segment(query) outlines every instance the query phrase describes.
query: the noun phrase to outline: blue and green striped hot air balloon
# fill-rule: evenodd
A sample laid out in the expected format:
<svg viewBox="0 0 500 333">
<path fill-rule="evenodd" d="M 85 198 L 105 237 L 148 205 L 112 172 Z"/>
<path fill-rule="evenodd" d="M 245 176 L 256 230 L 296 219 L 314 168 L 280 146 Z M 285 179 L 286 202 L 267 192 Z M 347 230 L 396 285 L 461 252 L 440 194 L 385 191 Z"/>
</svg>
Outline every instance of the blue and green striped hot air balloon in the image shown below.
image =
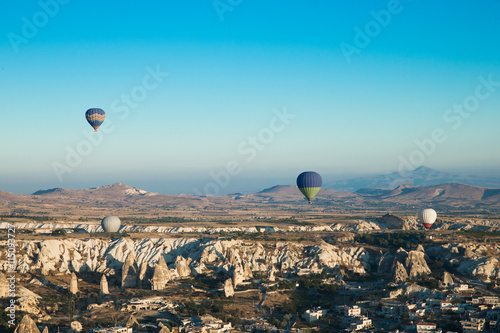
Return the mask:
<svg viewBox="0 0 500 333">
<path fill-rule="evenodd" d="M 322 180 L 321 176 L 317 173 L 312 171 L 307 171 L 301 173 L 297 178 L 297 185 L 299 189 L 309 201 L 309 204 L 311 204 L 311 201 L 319 191 L 322 185 Z"/>
<path fill-rule="evenodd" d="M 105 118 L 105 113 L 102 109 L 98 108 L 92 108 L 87 110 L 85 115 L 87 120 L 94 129 L 96 133 L 100 125 L 104 122 Z"/>
</svg>

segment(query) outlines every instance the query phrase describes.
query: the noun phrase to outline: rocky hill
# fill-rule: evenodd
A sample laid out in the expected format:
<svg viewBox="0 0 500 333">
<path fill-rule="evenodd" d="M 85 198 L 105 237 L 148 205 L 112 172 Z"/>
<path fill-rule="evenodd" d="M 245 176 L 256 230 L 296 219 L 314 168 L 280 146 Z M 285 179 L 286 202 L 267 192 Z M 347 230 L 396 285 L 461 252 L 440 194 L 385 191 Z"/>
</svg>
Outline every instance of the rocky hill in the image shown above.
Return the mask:
<svg viewBox="0 0 500 333">
<path fill-rule="evenodd" d="M 40 196 L 47 198 L 82 199 L 95 199 L 118 200 L 130 199 L 130 198 L 138 196 L 153 196 L 158 194 L 156 193 L 150 192 L 120 183 L 115 183 L 115 184 L 88 189 L 75 190 L 60 188 L 55 188 L 47 190 L 40 190 L 33 193 L 32 196 Z"/>
<path fill-rule="evenodd" d="M 325 243 L 313 245 L 305 245 L 297 243 L 283 243 L 269 244 L 245 242 L 238 240 L 222 240 L 175 238 L 149 239 L 133 240 L 122 238 L 110 241 L 98 239 L 86 240 L 52 240 L 20 242 L 22 250 L 17 269 L 21 273 L 32 272 L 39 270 L 44 274 L 63 274 L 91 272 L 97 272 L 109 275 L 122 274 L 122 265 L 128 261 L 130 266 L 145 267 L 146 275 L 152 276 L 154 266 L 162 258 L 170 268 L 172 277 L 222 271 L 230 275 L 237 271 L 243 281 L 248 279 L 254 271 L 267 272 L 273 270 L 295 274 L 300 273 L 319 273 L 324 269 L 330 270 L 343 268 L 355 273 L 363 274 L 370 270 L 370 257 L 362 247 L 340 247 Z M 179 267 L 186 267 L 180 271 Z"/>
<path fill-rule="evenodd" d="M 18 195 L 0 191 L 0 215 L 69 216 L 100 218 L 107 215 L 125 215 L 133 217 L 158 217 L 165 216 L 202 221 L 216 217 L 221 220 L 245 220 L 257 218 L 295 218 L 302 215 L 310 217 L 324 215 L 325 211 L 335 212 L 399 211 L 417 211 L 422 207 L 431 206 L 439 212 L 460 211 L 471 213 L 475 211 L 492 213 L 500 211 L 500 189 L 488 188 L 452 183 L 421 187 L 410 185 L 401 185 L 394 189 L 376 189 L 364 190 L 353 193 L 322 189 L 313 200 L 313 205 L 309 205 L 296 186 L 276 186 L 257 193 L 210 196 L 180 195 L 167 195 L 150 192 L 123 184 L 118 183 L 91 189 L 74 190 L 59 188 L 38 191 L 31 195 Z"/>
</svg>

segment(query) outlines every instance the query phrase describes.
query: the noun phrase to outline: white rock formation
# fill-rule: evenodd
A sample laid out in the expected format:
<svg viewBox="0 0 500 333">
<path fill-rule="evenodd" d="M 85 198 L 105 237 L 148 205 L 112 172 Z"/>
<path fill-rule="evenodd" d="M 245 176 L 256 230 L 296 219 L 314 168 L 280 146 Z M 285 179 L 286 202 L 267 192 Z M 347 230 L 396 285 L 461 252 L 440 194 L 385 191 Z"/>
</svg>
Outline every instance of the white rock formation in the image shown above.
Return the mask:
<svg viewBox="0 0 500 333">
<path fill-rule="evenodd" d="M 418 295 L 418 296 L 423 297 L 428 297 L 429 294 L 431 294 L 431 290 L 427 288 L 420 286 L 416 284 L 405 284 L 403 287 L 392 291 L 390 291 L 390 298 L 394 298 L 399 296 L 414 297 Z"/>
<path fill-rule="evenodd" d="M 136 317 L 132 314 L 131 314 L 127 321 L 125 326 L 128 327 L 132 328 L 134 332 L 138 331 L 139 326 L 140 326 L 138 322 Z"/>
<path fill-rule="evenodd" d="M 491 277 L 500 278 L 500 263 L 497 258 L 500 258 L 500 244 L 487 244 L 469 243 L 465 244 L 461 243 L 447 244 L 433 246 L 427 249 L 427 252 L 438 260 L 448 262 L 455 267 L 460 274 L 467 276 L 471 276 L 483 278 L 487 282 Z"/>
<path fill-rule="evenodd" d="M 134 253 L 130 251 L 122 267 L 122 273 L 121 288 L 130 288 L 137 287 L 138 277 L 139 279 L 139 270 L 137 265 L 135 259 Z"/>
<path fill-rule="evenodd" d="M 234 290 L 232 282 L 232 279 L 227 279 L 224 284 L 224 293 L 226 298 L 234 295 Z"/>
<path fill-rule="evenodd" d="M 276 279 L 276 272 L 277 272 L 274 266 L 275 265 L 271 265 L 271 267 L 268 271 L 267 274 L 267 278 L 270 282 L 274 282 Z"/>
<path fill-rule="evenodd" d="M 154 269 L 154 273 L 152 278 L 150 281 L 152 290 L 161 290 L 165 289 L 167 283 L 172 280 L 172 277 L 169 269 L 162 255 L 160 257 Z"/>
<path fill-rule="evenodd" d="M 78 287 L 78 282 L 76 274 L 73 272 L 71 275 L 70 288 L 70 290 L 69 288 L 70 293 L 75 294 L 79 292 Z"/>
<path fill-rule="evenodd" d="M 151 280 L 154 270 L 148 267 L 154 267 L 162 256 L 166 262 L 177 262 L 175 270 L 164 274 L 161 278 L 171 280 L 175 275 L 179 277 L 222 270 L 230 274 L 234 272 L 236 285 L 253 277 L 253 272 L 266 273 L 272 265 L 277 273 L 288 272 L 295 274 L 299 272 L 319 272 L 324 269 L 331 271 L 338 271 L 340 266 L 348 272 L 364 274 L 371 269 L 370 265 L 371 259 L 369 253 L 362 247 L 340 247 L 323 242 L 313 245 L 307 245 L 291 242 L 279 242 L 271 246 L 264 247 L 262 243 L 251 243 L 239 240 L 224 240 L 163 238 L 155 239 L 149 238 L 132 240 L 127 238 L 121 238 L 111 241 L 96 239 L 87 240 L 79 239 L 32 241 L 18 241 L 20 246 L 18 272 L 25 273 L 40 269 L 53 274 L 70 274 L 73 269 L 77 272 L 93 271 L 109 276 L 122 271 L 121 284 L 124 288 L 136 286 L 138 282 Z M 0 261 L 0 268 L 6 268 L 4 263 Z"/>
<path fill-rule="evenodd" d="M 109 294 L 108 284 L 107 280 L 106 275 L 103 274 L 100 281 L 100 295 L 103 296 Z"/>
<path fill-rule="evenodd" d="M 394 261 L 395 268 L 394 266 L 393 271 L 393 281 L 398 283 L 399 282 L 404 282 L 408 280 L 408 275 L 406 269 L 403 265 L 403 264 L 398 261 Z"/>
<path fill-rule="evenodd" d="M 14 332 L 15 333 L 40 333 L 40 331 L 37 326 L 35 322 L 28 316 L 30 315 L 24 315 L 24 316 L 19 324 L 16 328 Z"/>
<path fill-rule="evenodd" d="M 72 333 L 78 333 L 82 332 L 83 328 L 81 323 L 77 321 L 72 321 L 70 325 L 70 329 Z"/>
<path fill-rule="evenodd" d="M 169 328 L 162 323 L 160 322 L 158 325 L 158 331 L 156 332 L 161 333 L 169 333 L 171 332 Z"/>
<path fill-rule="evenodd" d="M 7 298 L 9 294 L 10 286 L 10 284 L 5 275 L 1 272 L 0 273 L 0 298 Z"/>
<path fill-rule="evenodd" d="M 379 261 L 378 273 L 390 272 L 394 282 L 403 282 L 409 279 L 414 279 L 426 274 L 430 274 L 431 271 L 427 264 L 425 257 L 426 257 L 425 251 L 420 244 L 416 249 L 408 252 L 402 248 L 398 249 L 395 255 L 388 253 L 384 254 Z"/>
<path fill-rule="evenodd" d="M 142 261 L 140 265 L 138 279 L 137 284 L 138 282 L 138 286 L 143 286 L 146 282 L 147 281 L 146 274 L 147 274 L 149 265 L 148 264 L 146 261 Z"/>
<path fill-rule="evenodd" d="M 245 279 L 243 267 L 239 263 L 234 269 L 232 273 L 232 280 L 233 288 L 235 288 L 242 283 Z"/>
<path fill-rule="evenodd" d="M 439 288 L 446 288 L 454 285 L 454 281 L 451 274 L 445 271 L 443 275 L 443 277 L 442 281 L 439 281 Z"/>
<path fill-rule="evenodd" d="M 430 274 L 431 272 L 430 268 L 429 268 L 425 259 L 425 252 L 422 246 L 423 245 L 419 245 L 416 250 L 410 251 L 408 253 L 405 266 L 408 272 L 408 277 L 411 279 L 417 278 L 425 274 Z"/>
<path fill-rule="evenodd" d="M 18 296 L 17 302 L 17 306 L 16 311 L 21 311 L 30 314 L 37 315 L 39 318 L 42 314 L 38 303 L 41 298 L 42 297 L 22 286 L 18 286 L 16 291 L 16 295 Z"/>
<path fill-rule="evenodd" d="M 182 256 L 178 256 L 175 261 L 174 266 L 177 273 L 179 277 L 187 277 L 191 275 L 191 270 L 189 266 L 189 262 Z"/>
</svg>

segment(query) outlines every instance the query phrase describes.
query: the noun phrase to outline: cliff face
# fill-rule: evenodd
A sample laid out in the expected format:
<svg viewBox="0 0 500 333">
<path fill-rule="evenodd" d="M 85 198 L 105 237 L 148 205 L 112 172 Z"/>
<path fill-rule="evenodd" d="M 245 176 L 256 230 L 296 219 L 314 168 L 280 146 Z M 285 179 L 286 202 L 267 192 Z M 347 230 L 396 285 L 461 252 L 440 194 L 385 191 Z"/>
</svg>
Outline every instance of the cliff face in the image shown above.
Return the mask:
<svg viewBox="0 0 500 333">
<path fill-rule="evenodd" d="M 408 251 L 401 248 L 396 252 L 377 253 L 360 246 L 337 246 L 322 242 L 312 245 L 306 245 L 294 242 L 278 242 L 274 244 L 236 240 L 187 239 L 178 238 L 136 239 L 120 238 L 112 241 L 93 239 L 88 240 L 70 239 L 35 241 L 18 241 L 20 248 L 19 252 L 18 271 L 24 273 L 39 269 L 45 274 L 60 274 L 83 273 L 88 271 L 121 276 L 124 288 L 142 284 L 149 284 L 160 258 L 164 259 L 165 263 L 158 275 L 163 284 L 173 279 L 211 272 L 224 272 L 231 276 L 234 287 L 252 278 L 254 272 L 261 272 L 271 277 L 283 273 L 301 274 L 318 273 L 325 269 L 330 272 L 358 273 L 362 274 L 374 271 L 391 276 L 398 282 L 410 280 L 431 272 L 427 264 L 427 255 L 433 259 L 448 262 L 456 268 L 458 272 L 466 276 L 500 276 L 500 244 L 447 244 L 430 246 L 425 249 L 421 246 L 413 250 Z M 7 262 L 0 262 L 0 268 L 7 270 Z"/>
<path fill-rule="evenodd" d="M 407 251 L 402 248 L 398 249 L 395 255 L 388 253 L 383 254 L 379 261 L 378 272 L 381 273 L 390 274 L 394 282 L 404 282 L 410 279 L 414 279 L 419 277 L 422 275 L 431 273 L 431 271 L 427 264 L 425 257 L 426 255 L 423 247 L 420 244 L 415 250 Z"/>
<path fill-rule="evenodd" d="M 447 262 L 451 265 L 461 274 L 467 276 L 476 276 L 488 281 L 491 277 L 500 278 L 500 261 L 496 258 L 500 258 L 500 244 L 484 244 L 470 243 L 466 244 L 458 243 L 452 244 L 445 244 L 437 246 L 432 246 L 427 249 L 427 253 L 431 256 L 443 261 Z"/>
<path fill-rule="evenodd" d="M 152 275 L 159 261 L 163 275 L 173 278 L 180 278 L 210 270 L 227 272 L 232 277 L 235 285 L 253 277 L 253 271 L 267 272 L 271 270 L 278 272 L 314 272 L 341 267 L 349 271 L 362 274 L 370 269 L 370 255 L 361 247 L 348 247 L 342 248 L 326 243 L 306 246 L 299 243 L 288 243 L 280 242 L 272 245 L 257 243 L 249 243 L 238 240 L 204 240 L 170 238 L 133 240 L 122 238 L 111 242 L 97 239 L 87 240 L 46 240 L 38 242 L 20 242 L 22 247 L 22 255 L 19 261 L 18 270 L 23 273 L 39 269 L 45 273 L 58 274 L 69 274 L 74 271 L 82 273 L 88 271 L 110 274 L 121 273 L 123 287 L 132 287 L 146 279 L 146 271 Z M 160 257 L 165 260 L 165 264 L 161 263 Z"/>
</svg>

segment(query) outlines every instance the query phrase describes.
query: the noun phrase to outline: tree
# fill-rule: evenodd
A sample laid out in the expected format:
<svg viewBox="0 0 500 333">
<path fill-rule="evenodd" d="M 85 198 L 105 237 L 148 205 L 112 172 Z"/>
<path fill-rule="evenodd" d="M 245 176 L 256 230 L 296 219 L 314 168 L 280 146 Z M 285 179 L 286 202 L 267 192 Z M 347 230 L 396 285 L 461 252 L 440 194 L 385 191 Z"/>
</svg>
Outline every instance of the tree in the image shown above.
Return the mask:
<svg viewBox="0 0 500 333">
<path fill-rule="evenodd" d="M 76 311 L 74 295 L 71 295 L 68 301 L 67 305 L 67 309 L 68 313 L 67 313 L 70 320 L 71 321 L 72 321 Z"/>
<path fill-rule="evenodd" d="M 53 230 L 51 233 L 52 236 L 64 236 L 66 235 L 66 231 L 63 229 L 55 229 L 57 230 Z"/>
</svg>

